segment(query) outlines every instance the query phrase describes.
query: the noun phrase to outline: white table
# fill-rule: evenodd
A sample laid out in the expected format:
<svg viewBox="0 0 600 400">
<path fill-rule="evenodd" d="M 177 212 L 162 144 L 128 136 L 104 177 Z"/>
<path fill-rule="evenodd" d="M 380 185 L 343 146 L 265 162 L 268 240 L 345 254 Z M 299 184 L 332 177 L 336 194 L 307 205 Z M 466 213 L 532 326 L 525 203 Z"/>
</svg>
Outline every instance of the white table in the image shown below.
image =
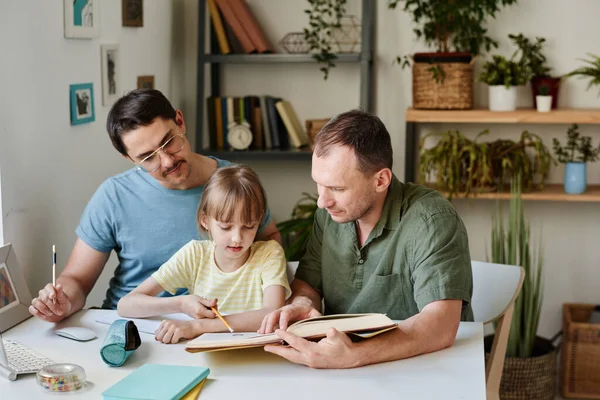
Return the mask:
<svg viewBox="0 0 600 400">
<path fill-rule="evenodd" d="M 209 353 L 189 353 L 184 350 L 184 344 L 168 345 L 156 342 L 151 334 L 141 333 L 142 345 L 121 368 L 112 368 L 105 365 L 98 353 L 109 325 L 94 322 L 99 313 L 113 313 L 105 310 L 83 310 L 56 326 L 33 317 L 2 334 L 4 338 L 17 340 L 56 361 L 74 363 L 84 367 L 89 385 L 84 391 L 68 394 L 69 398 L 101 399 L 102 392 L 137 368 L 146 363 L 153 363 L 208 366 L 211 371 L 208 379 L 201 392 L 200 399 L 276 399 L 280 400 L 303 399 L 374 399 L 383 398 L 406 399 L 485 399 L 485 381 L 482 323 L 461 323 L 455 343 L 451 348 L 409 359 L 346 370 L 316 370 L 291 363 L 260 348 Z M 19 399 L 58 398 L 60 394 L 46 393 L 36 382 L 35 375 L 21 376 L 13 382 L 0 378 L 0 400 Z M 66 326 L 85 326 L 94 330 L 99 337 L 89 342 L 78 342 L 55 335 L 53 330 Z"/>
</svg>

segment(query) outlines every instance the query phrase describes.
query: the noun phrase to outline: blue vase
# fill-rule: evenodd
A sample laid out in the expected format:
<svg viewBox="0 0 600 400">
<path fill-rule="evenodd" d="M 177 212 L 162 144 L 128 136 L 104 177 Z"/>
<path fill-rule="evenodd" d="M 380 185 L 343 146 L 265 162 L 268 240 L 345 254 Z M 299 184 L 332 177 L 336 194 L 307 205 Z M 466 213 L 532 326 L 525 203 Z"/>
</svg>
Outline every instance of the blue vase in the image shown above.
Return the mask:
<svg viewBox="0 0 600 400">
<path fill-rule="evenodd" d="M 573 194 L 581 194 L 585 192 L 587 184 L 587 172 L 586 163 L 582 162 L 572 162 L 570 163 L 566 163 L 565 169 L 564 184 L 564 188 L 566 193 Z"/>
</svg>

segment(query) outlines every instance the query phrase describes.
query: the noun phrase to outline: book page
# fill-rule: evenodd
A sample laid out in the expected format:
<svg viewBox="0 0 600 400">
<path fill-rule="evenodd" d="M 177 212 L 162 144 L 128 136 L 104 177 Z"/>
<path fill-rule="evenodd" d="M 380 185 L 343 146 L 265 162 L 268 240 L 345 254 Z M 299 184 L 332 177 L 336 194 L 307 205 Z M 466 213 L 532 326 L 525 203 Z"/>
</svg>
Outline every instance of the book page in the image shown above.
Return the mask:
<svg viewBox="0 0 600 400">
<path fill-rule="evenodd" d="M 299 321 L 289 327 L 287 331 L 302 337 L 309 338 L 315 338 L 324 336 L 328 328 L 334 328 L 342 332 L 353 332 L 362 333 L 363 338 L 366 338 L 398 326 L 384 314 L 371 314 L 351 315 L 332 315 Z M 194 339 L 186 344 L 186 349 L 212 349 L 250 346 L 281 342 L 281 339 L 273 333 L 269 334 L 259 334 L 255 332 L 238 332 L 236 333 L 205 333 Z"/>
<path fill-rule="evenodd" d="M 205 333 L 198 337 L 197 342 L 215 341 L 219 342 L 226 341 L 236 341 L 259 337 L 269 336 L 270 335 L 255 333 L 257 332 L 236 332 L 232 333 L 226 332 L 228 333 Z"/>
<path fill-rule="evenodd" d="M 204 348 L 226 346 L 242 346 L 274 343 L 281 340 L 278 336 L 272 333 L 270 334 L 261 334 L 254 332 L 238 332 L 230 333 L 204 333 L 186 344 L 186 348 Z"/>
<path fill-rule="evenodd" d="M 288 328 L 288 331 L 302 337 L 308 337 L 324 335 L 328 328 L 334 328 L 340 332 L 365 331 L 375 331 L 395 325 L 393 321 L 383 314 L 366 314 L 362 315 L 349 315 L 321 317 L 314 319 L 305 320 Z"/>
</svg>

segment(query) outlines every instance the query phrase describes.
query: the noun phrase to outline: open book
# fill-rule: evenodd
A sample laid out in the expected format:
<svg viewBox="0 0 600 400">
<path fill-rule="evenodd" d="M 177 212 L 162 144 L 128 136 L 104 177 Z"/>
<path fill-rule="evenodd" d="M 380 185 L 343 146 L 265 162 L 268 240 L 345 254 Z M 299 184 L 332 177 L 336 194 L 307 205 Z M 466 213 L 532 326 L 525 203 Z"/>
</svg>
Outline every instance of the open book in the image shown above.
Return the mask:
<svg viewBox="0 0 600 400">
<path fill-rule="evenodd" d="M 296 322 L 287 328 L 287 332 L 309 339 L 318 339 L 326 336 L 326 331 L 330 328 L 334 328 L 339 331 L 351 334 L 361 338 L 368 338 L 396 328 L 397 324 L 383 314 L 371 313 L 373 314 L 342 314 L 316 317 Z M 255 332 L 241 332 L 239 333 L 205 333 L 187 343 L 185 348 L 187 352 L 214 351 L 263 346 L 267 344 L 284 343 L 276 334 L 259 334 Z"/>
</svg>

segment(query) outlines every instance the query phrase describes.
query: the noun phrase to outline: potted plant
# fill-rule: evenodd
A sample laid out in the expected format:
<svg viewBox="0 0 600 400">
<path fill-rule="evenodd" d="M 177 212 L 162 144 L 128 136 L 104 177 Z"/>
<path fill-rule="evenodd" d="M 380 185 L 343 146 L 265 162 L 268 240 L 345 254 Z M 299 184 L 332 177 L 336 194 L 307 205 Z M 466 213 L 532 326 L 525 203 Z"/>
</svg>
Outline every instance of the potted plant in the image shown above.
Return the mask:
<svg viewBox="0 0 600 400">
<path fill-rule="evenodd" d="M 552 109 L 553 96 L 549 95 L 550 91 L 550 87 L 546 84 L 539 85 L 539 94 L 535 96 L 536 102 L 535 101 L 536 107 L 538 112 L 548 112 Z"/>
<path fill-rule="evenodd" d="M 532 76 L 530 80 L 533 100 L 534 108 L 537 108 L 538 103 L 538 99 L 545 103 L 549 100 L 546 98 L 538 98 L 537 96 L 551 96 L 551 109 L 556 109 L 557 105 L 559 90 L 562 77 L 552 76 L 550 67 L 548 67 L 546 58 L 542 51 L 546 40 L 542 37 L 536 37 L 534 42 L 522 34 L 515 35 L 509 33 L 509 38 L 518 47 L 513 57 L 520 53 L 519 63 L 529 69 Z"/>
<path fill-rule="evenodd" d="M 491 162 L 486 144 L 478 142 L 480 137 L 489 133 L 487 130 L 483 131 L 473 140 L 467 139 L 459 130 L 440 133 L 430 133 L 422 138 L 420 144 L 420 160 L 419 164 L 420 182 L 425 184 L 432 181 L 433 176 L 436 189 L 449 192 L 447 197 L 451 200 L 455 193 L 462 192 L 467 197 L 473 190 L 484 191 L 494 187 L 493 173 L 491 169 Z M 425 149 L 427 138 L 434 135 L 441 137 L 433 147 Z"/>
<path fill-rule="evenodd" d="M 489 109 L 492 111 L 512 111 L 516 109 L 517 101 L 517 94 L 516 87 L 523 85 L 529 80 L 530 76 L 529 70 L 526 67 L 512 59 L 507 59 L 500 55 L 494 55 L 491 61 L 487 61 L 484 65 L 480 76 L 480 80 L 489 85 Z"/>
<path fill-rule="evenodd" d="M 588 64 L 576 69 L 565 75 L 565 77 L 579 76 L 581 78 L 587 78 L 590 80 L 586 89 L 587 91 L 594 85 L 600 85 L 600 56 L 593 55 L 588 53 L 590 60 L 581 60 Z"/>
<path fill-rule="evenodd" d="M 553 343 L 554 338 L 549 340 L 537 335 L 538 326 L 543 297 L 543 286 L 542 282 L 543 262 L 541 240 L 534 248 L 531 238 L 529 223 L 526 217 L 521 196 L 520 176 L 515 175 L 511 181 L 511 197 L 509 203 L 508 223 L 506 226 L 500 202 L 498 202 L 492 221 L 491 244 L 491 262 L 502 264 L 517 265 L 524 267 L 525 276 L 522 288 L 515 302 L 500 388 L 500 398 L 515 399 L 554 399 L 556 390 L 557 350 Z M 493 340 L 493 335 L 488 335 L 484 341 L 487 359 Z"/>
<path fill-rule="evenodd" d="M 301 197 L 295 205 L 293 209 L 291 219 L 277 223 L 277 227 L 282 237 L 286 255 L 287 261 L 297 261 L 302 257 L 306 250 L 306 245 L 312 234 L 314 215 L 317 209 L 317 195 L 313 195 L 303 192 Z"/>
<path fill-rule="evenodd" d="M 416 53 L 411 57 L 398 57 L 397 61 L 403 68 L 412 65 L 413 81 L 413 107 L 425 109 L 469 109 L 473 107 L 473 63 L 476 56 L 497 47 L 497 42 L 489 36 L 485 27 L 488 18 L 494 18 L 502 6 L 514 4 L 518 0 L 454 1 L 424 0 L 403 0 L 404 4 L 403 10 L 411 14 L 415 26 L 413 30 L 418 40 L 422 39 L 429 48 L 433 48 L 435 52 L 425 53 Z M 401 0 L 388 0 L 389 8 L 395 9 Z"/>
<path fill-rule="evenodd" d="M 590 136 L 581 136 L 577 124 L 573 124 L 567 131 L 567 142 L 564 148 L 556 138 L 553 138 L 553 148 L 560 162 L 565 164 L 564 185 L 565 192 L 571 194 L 580 194 L 585 192 L 587 185 L 587 162 L 592 162 L 596 161 L 600 152 L 600 148 L 593 148 Z"/>
<path fill-rule="evenodd" d="M 529 190 L 536 188 L 542 188 L 548 176 L 550 166 L 554 161 L 549 150 L 538 135 L 527 131 L 523 131 L 518 141 L 508 140 L 498 140 L 491 142 L 481 142 L 480 138 L 490 132 L 484 129 L 474 140 L 468 139 L 458 131 L 450 131 L 439 134 L 432 133 L 423 137 L 420 143 L 420 156 L 419 171 L 421 183 L 433 182 L 438 190 L 447 192 L 450 200 L 458 191 L 468 196 L 473 192 L 486 192 L 503 189 L 514 175 L 519 174 L 522 186 Z M 442 135 L 434 147 L 424 148 L 427 138 L 433 135 Z"/>
</svg>

